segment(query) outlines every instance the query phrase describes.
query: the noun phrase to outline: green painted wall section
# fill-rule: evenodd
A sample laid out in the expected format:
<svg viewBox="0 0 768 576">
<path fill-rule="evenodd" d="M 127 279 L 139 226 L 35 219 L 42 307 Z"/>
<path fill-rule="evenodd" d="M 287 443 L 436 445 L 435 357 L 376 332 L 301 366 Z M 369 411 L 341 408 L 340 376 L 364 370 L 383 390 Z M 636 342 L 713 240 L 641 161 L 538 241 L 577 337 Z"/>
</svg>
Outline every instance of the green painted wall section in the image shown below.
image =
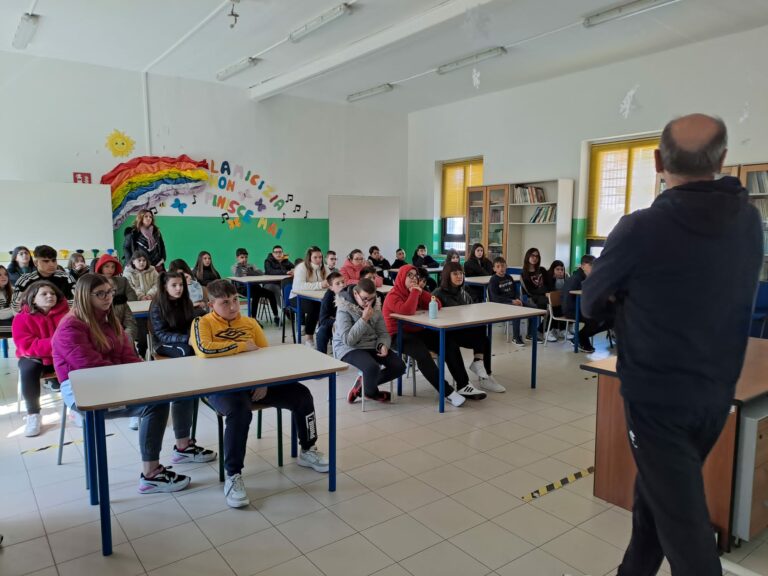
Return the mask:
<svg viewBox="0 0 768 576">
<path fill-rule="evenodd" d="M 429 254 L 435 254 L 439 253 L 440 230 L 440 220 L 424 219 L 426 220 L 400 220 L 400 239 L 399 244 L 405 251 L 407 256 L 406 260 L 410 261 L 412 255 L 419 244 L 426 244 Z"/>
<path fill-rule="evenodd" d="M 586 242 L 587 218 L 576 218 L 572 220 L 572 232 L 571 255 L 571 265 L 572 269 L 578 268 L 581 257 L 586 253 Z"/>
<path fill-rule="evenodd" d="M 308 245 L 316 244 L 325 251 L 329 246 L 329 219 L 287 219 L 284 223 L 277 219 L 269 219 L 269 224 L 274 224 L 283 231 L 278 239 L 262 228 L 258 227 L 255 220 L 232 230 L 217 217 L 169 217 L 157 216 L 157 224 L 163 234 L 169 259 L 182 258 L 192 267 L 201 249 L 209 251 L 218 270 L 223 274 L 235 260 L 235 250 L 239 247 L 245 247 L 249 252 L 250 260 L 262 268 L 264 260 L 275 244 L 280 244 L 292 259 L 303 257 Z M 401 220 L 399 245 L 405 249 L 408 261 L 417 245 L 423 243 L 427 245 L 431 254 L 438 252 L 439 240 L 439 220 Z M 122 250 L 125 224 L 115 231 L 115 246 L 122 255 Z M 368 243 L 363 242 L 360 249 L 367 250 Z M 385 256 L 393 259 L 394 254 Z"/>
</svg>

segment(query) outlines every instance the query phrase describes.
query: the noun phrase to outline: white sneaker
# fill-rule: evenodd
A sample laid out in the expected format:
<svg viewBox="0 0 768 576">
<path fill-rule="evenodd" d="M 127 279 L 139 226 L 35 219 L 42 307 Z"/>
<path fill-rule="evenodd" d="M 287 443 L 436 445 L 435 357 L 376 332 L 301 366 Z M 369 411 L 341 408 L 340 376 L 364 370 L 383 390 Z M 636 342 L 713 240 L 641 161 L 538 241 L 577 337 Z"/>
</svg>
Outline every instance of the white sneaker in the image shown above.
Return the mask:
<svg viewBox="0 0 768 576">
<path fill-rule="evenodd" d="M 135 417 L 130 417 L 128 427 L 132 430 L 137 430 L 139 429 L 140 421 L 140 417 L 134 416 Z"/>
<path fill-rule="evenodd" d="M 489 377 L 485 379 L 480 379 L 479 386 L 484 390 L 491 392 L 501 393 L 506 392 L 506 388 L 502 385 L 495 381 L 493 377 L 489 375 Z"/>
<path fill-rule="evenodd" d="M 470 364 L 469 369 L 482 380 L 483 379 L 488 379 L 489 377 L 485 369 L 483 361 L 479 359 L 476 359 Z"/>
<path fill-rule="evenodd" d="M 314 340 L 309 338 L 305 336 L 304 338 L 303 336 L 302 343 L 306 346 L 314 349 L 316 348 L 316 344 Z"/>
<path fill-rule="evenodd" d="M 546 340 L 549 342 L 556 342 L 558 341 L 558 337 L 552 332 L 551 332 L 547 335 Z"/>
<path fill-rule="evenodd" d="M 70 410 L 69 415 L 71 425 L 78 428 L 83 428 L 83 414 L 78 411 L 74 410 Z"/>
<path fill-rule="evenodd" d="M 459 407 L 463 405 L 466 401 L 465 397 L 459 394 L 459 393 L 455 391 L 447 396 L 447 400 L 455 407 Z"/>
<path fill-rule="evenodd" d="M 40 413 L 35 414 L 28 414 L 26 418 L 26 426 L 23 434 L 27 437 L 34 437 L 39 435 L 41 431 L 42 418 Z"/>
<path fill-rule="evenodd" d="M 488 396 L 484 392 L 475 388 L 471 384 L 467 384 L 467 385 L 460 389 L 458 393 L 468 399 L 475 400 L 479 400 L 484 399 Z"/>
<path fill-rule="evenodd" d="M 233 508 L 238 508 L 250 505 L 250 503 L 241 474 L 238 473 L 231 476 L 227 475 L 225 481 L 224 492 L 227 504 Z"/>
<path fill-rule="evenodd" d="M 310 467 L 319 472 L 329 472 L 329 461 L 325 454 L 319 451 L 314 446 L 307 450 L 301 450 L 297 460 L 297 464 L 304 467 Z"/>
</svg>

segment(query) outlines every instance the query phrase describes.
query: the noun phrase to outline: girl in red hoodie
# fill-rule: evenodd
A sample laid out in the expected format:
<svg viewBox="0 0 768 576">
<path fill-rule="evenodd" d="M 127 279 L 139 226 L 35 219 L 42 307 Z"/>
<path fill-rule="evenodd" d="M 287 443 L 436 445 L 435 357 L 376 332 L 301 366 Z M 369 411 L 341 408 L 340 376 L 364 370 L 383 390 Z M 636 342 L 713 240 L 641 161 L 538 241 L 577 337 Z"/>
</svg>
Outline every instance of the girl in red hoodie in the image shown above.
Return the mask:
<svg viewBox="0 0 768 576">
<path fill-rule="evenodd" d="M 428 310 L 431 294 L 419 286 L 419 279 L 417 269 L 409 264 L 399 268 L 393 288 L 384 300 L 383 315 L 387 328 L 395 343 L 397 334 L 397 320 L 391 314 L 413 315 L 419 310 Z M 404 323 L 403 328 L 402 349 L 398 352 L 406 354 L 415 360 L 421 372 L 435 389 L 439 391 L 439 370 L 429 351 L 439 352 L 439 336 L 437 331 L 429 330 Z M 445 386 L 446 398 L 456 407 L 461 406 L 466 398 L 479 399 L 485 398 L 486 394 L 473 388 L 469 383 L 469 379 L 458 346 L 448 332 L 445 338 L 445 357 L 446 363 L 459 388 L 457 393 L 446 381 Z M 438 299 L 437 304 L 442 307 Z"/>
<path fill-rule="evenodd" d="M 39 435 L 41 430 L 40 398 L 40 378 L 46 376 L 54 376 L 51 339 L 59 323 L 69 310 L 66 298 L 59 288 L 49 281 L 42 280 L 32 284 L 24 293 L 21 312 L 15 316 L 12 325 L 12 333 L 15 344 L 22 389 L 27 411 L 25 436 L 30 437 Z"/>
<path fill-rule="evenodd" d="M 345 286 L 354 285 L 359 281 L 362 270 L 368 265 L 360 249 L 354 249 L 349 254 L 345 262 L 340 271 L 345 281 Z M 383 286 L 383 278 L 378 276 L 375 277 L 374 281 L 377 288 Z"/>
</svg>

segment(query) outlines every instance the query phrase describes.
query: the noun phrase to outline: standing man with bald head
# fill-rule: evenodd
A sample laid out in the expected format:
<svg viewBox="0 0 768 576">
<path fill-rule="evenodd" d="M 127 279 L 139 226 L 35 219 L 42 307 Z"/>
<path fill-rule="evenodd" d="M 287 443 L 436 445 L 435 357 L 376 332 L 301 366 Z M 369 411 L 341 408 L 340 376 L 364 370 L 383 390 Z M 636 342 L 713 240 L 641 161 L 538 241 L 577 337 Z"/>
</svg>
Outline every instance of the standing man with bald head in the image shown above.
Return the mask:
<svg viewBox="0 0 768 576">
<path fill-rule="evenodd" d="M 722 168 L 727 146 L 727 130 L 722 120 L 698 113 L 673 120 L 665 127 L 655 158 L 657 169 L 669 187 L 646 209 L 624 216 L 608 237 L 603 251 L 583 285 L 582 312 L 586 317 L 600 319 L 614 306 L 618 348 L 617 370 L 625 403 L 628 439 L 638 470 L 635 488 L 632 537 L 617 575 L 621 576 L 648 576 L 656 574 L 665 555 L 675 576 L 718 576 L 722 574 L 704 494 L 702 465 L 725 424 L 745 355 L 753 301 L 762 262 L 762 226 L 758 212 L 748 201 L 747 192 L 735 177 L 714 178 Z M 714 269 L 721 273 L 702 283 L 702 271 Z"/>
</svg>

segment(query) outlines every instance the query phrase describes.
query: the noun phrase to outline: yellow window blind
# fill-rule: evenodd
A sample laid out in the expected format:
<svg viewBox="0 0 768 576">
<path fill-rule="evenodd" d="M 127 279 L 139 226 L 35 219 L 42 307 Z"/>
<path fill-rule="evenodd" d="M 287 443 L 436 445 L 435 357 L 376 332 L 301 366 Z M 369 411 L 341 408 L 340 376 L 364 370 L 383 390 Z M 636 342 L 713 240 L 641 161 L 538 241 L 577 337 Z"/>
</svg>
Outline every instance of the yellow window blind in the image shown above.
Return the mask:
<svg viewBox="0 0 768 576">
<path fill-rule="evenodd" d="M 587 238 L 592 239 L 601 239 L 607 236 L 622 216 L 636 210 L 650 206 L 655 196 L 656 181 L 654 150 L 658 147 L 659 137 L 647 139 L 615 142 L 591 145 Z"/>
<path fill-rule="evenodd" d="M 456 163 L 444 164 L 442 170 L 442 185 L 441 218 L 458 217 L 464 217 L 466 213 L 466 191 L 467 187 L 482 185 L 483 177 L 483 159 L 478 159 Z"/>
</svg>

